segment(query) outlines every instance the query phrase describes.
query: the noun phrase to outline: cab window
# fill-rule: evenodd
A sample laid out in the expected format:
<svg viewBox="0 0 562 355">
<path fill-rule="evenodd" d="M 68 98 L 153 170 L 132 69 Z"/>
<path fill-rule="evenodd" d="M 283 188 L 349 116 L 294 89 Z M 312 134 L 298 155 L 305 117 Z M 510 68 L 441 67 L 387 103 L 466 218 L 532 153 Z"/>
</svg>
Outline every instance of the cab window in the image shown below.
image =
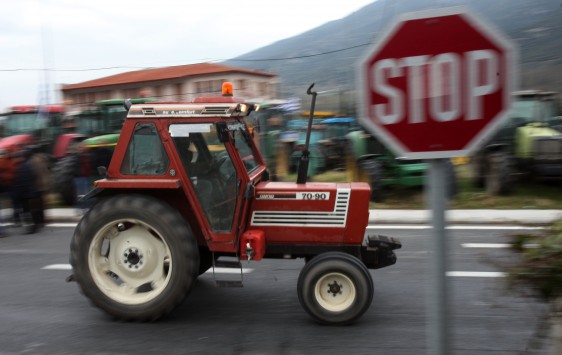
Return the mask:
<svg viewBox="0 0 562 355">
<path fill-rule="evenodd" d="M 126 152 L 125 158 L 121 167 L 121 173 L 127 175 L 165 175 L 169 163 L 169 159 L 165 151 L 154 123 L 138 123 L 135 127 L 133 135 Z"/>
<path fill-rule="evenodd" d="M 259 165 L 255 157 L 250 140 L 252 139 L 249 133 L 244 125 L 237 123 L 233 123 L 228 126 L 229 130 L 232 134 L 235 146 L 243 162 L 248 174 L 255 170 Z"/>
</svg>

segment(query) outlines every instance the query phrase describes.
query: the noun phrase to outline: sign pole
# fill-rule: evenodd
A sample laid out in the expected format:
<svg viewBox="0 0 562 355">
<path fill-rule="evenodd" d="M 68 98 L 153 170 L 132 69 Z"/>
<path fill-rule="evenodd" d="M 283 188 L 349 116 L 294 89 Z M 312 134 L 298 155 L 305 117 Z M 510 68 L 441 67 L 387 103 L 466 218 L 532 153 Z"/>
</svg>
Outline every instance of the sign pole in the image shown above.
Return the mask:
<svg viewBox="0 0 562 355">
<path fill-rule="evenodd" d="M 429 250 L 433 251 L 433 262 L 431 266 L 430 282 L 428 282 L 426 315 L 428 320 L 427 333 L 429 342 L 427 354 L 434 355 L 445 355 L 450 354 L 449 333 L 449 307 L 447 282 L 446 278 L 447 264 L 447 244 L 445 212 L 446 208 L 447 164 L 447 159 L 431 159 L 429 174 L 426 184 L 428 189 L 426 197 L 428 206 L 431 211 L 432 221 L 433 237 L 429 242 Z"/>
</svg>

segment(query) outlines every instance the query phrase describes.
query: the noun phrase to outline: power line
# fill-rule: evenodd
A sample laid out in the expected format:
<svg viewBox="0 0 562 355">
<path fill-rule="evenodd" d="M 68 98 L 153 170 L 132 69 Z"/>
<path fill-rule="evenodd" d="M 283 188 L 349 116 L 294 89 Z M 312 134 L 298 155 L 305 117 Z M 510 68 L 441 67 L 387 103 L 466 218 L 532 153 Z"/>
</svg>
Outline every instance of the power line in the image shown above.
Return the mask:
<svg viewBox="0 0 562 355">
<path fill-rule="evenodd" d="M 81 69 L 63 69 L 41 68 L 24 68 L 4 69 L 0 69 L 0 72 L 7 72 L 30 71 L 41 71 L 64 72 L 77 72 L 96 71 L 116 69 L 139 69 L 144 70 L 157 68 L 155 67 L 149 67 L 127 66 L 114 66 L 110 67 L 89 68 Z M 365 43 L 345 48 L 315 54 L 287 57 L 278 58 L 256 59 L 227 59 L 230 61 L 255 62 L 272 61 L 279 61 L 306 58 L 325 55 L 344 51 L 369 45 L 370 43 Z"/>
<path fill-rule="evenodd" d="M 330 51 L 315 54 L 298 56 L 290 57 L 277 58 L 261 59 L 229 59 L 229 61 L 244 61 L 249 62 L 256 61 L 254 62 L 263 61 L 277 61 L 306 58 L 318 56 L 340 52 L 356 48 L 365 46 L 370 44 L 372 43 L 365 43 L 363 44 L 357 45 L 341 49 Z"/>
<path fill-rule="evenodd" d="M 97 71 L 103 70 L 120 69 L 153 69 L 156 67 L 145 67 L 123 66 L 114 66 L 112 67 L 86 68 L 87 69 L 63 69 L 41 68 L 26 68 L 4 69 L 0 69 L 0 72 L 7 72 L 28 71 L 42 71 L 65 72 L 74 72 Z"/>
</svg>

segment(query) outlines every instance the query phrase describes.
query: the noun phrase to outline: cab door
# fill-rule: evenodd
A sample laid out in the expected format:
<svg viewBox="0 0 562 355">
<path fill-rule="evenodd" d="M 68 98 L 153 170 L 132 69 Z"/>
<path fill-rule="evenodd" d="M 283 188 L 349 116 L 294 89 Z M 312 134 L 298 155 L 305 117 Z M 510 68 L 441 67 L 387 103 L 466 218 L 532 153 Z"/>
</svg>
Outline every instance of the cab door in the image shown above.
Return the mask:
<svg viewBox="0 0 562 355">
<path fill-rule="evenodd" d="M 248 143 L 244 131 L 246 126 L 235 123 L 224 125 L 220 136 L 216 124 L 204 123 L 174 123 L 169 125 L 169 132 L 183 167 L 184 181 L 189 181 L 190 188 L 186 189 L 188 194 L 192 191 L 196 201 L 194 208 L 203 227 L 202 231 L 209 246 L 214 251 L 233 252 L 237 251 L 238 226 L 244 221 L 243 212 L 248 202 L 244 202 L 243 193 L 249 181 L 248 171 L 253 171 L 260 165 L 251 152 L 252 147 Z"/>
</svg>

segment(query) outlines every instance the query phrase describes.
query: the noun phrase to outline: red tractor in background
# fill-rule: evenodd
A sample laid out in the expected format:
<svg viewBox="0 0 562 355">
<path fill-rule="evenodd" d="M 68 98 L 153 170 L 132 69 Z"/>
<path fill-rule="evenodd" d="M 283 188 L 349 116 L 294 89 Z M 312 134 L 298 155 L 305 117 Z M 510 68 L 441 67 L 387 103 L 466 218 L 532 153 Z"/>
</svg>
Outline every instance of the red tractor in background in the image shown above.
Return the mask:
<svg viewBox="0 0 562 355">
<path fill-rule="evenodd" d="M 242 260 L 258 261 L 265 258 L 287 259 L 304 258 L 306 263 L 299 276 L 297 290 L 300 303 L 313 318 L 322 324 L 348 324 L 360 317 L 370 306 L 373 296 L 373 283 L 369 269 L 377 269 L 394 264 L 397 260 L 393 250 L 401 247 L 400 241 L 391 237 L 365 234 L 369 216 L 370 189 L 368 183 L 306 183 L 306 149 L 297 183 L 269 181 L 269 173 L 245 123 L 245 117 L 258 106 L 232 97 L 232 85 L 225 83 L 223 96 L 198 98 L 189 103 L 153 103 L 137 104 L 130 107 L 111 161 L 105 172 L 105 178 L 95 182 L 95 188 L 85 197 L 95 199 L 93 206 L 81 219 L 72 237 L 70 259 L 74 274 L 68 279 L 77 281 L 83 293 L 98 307 L 117 319 L 133 321 L 153 321 L 171 312 L 190 292 L 198 275 L 219 266 L 238 268 L 240 279 L 221 279 L 213 272 L 217 286 L 242 287 Z"/>
<path fill-rule="evenodd" d="M 75 142 L 79 135 L 70 132 L 70 128 L 65 127 L 65 109 L 63 105 L 47 105 L 43 106 L 35 105 L 21 105 L 8 107 L 3 123 L 3 130 L 4 138 L 0 139 L 0 147 L 4 157 L 8 157 L 14 152 L 34 146 L 40 151 L 47 154 L 52 165 L 58 159 L 66 155 L 69 147 Z"/>
</svg>

